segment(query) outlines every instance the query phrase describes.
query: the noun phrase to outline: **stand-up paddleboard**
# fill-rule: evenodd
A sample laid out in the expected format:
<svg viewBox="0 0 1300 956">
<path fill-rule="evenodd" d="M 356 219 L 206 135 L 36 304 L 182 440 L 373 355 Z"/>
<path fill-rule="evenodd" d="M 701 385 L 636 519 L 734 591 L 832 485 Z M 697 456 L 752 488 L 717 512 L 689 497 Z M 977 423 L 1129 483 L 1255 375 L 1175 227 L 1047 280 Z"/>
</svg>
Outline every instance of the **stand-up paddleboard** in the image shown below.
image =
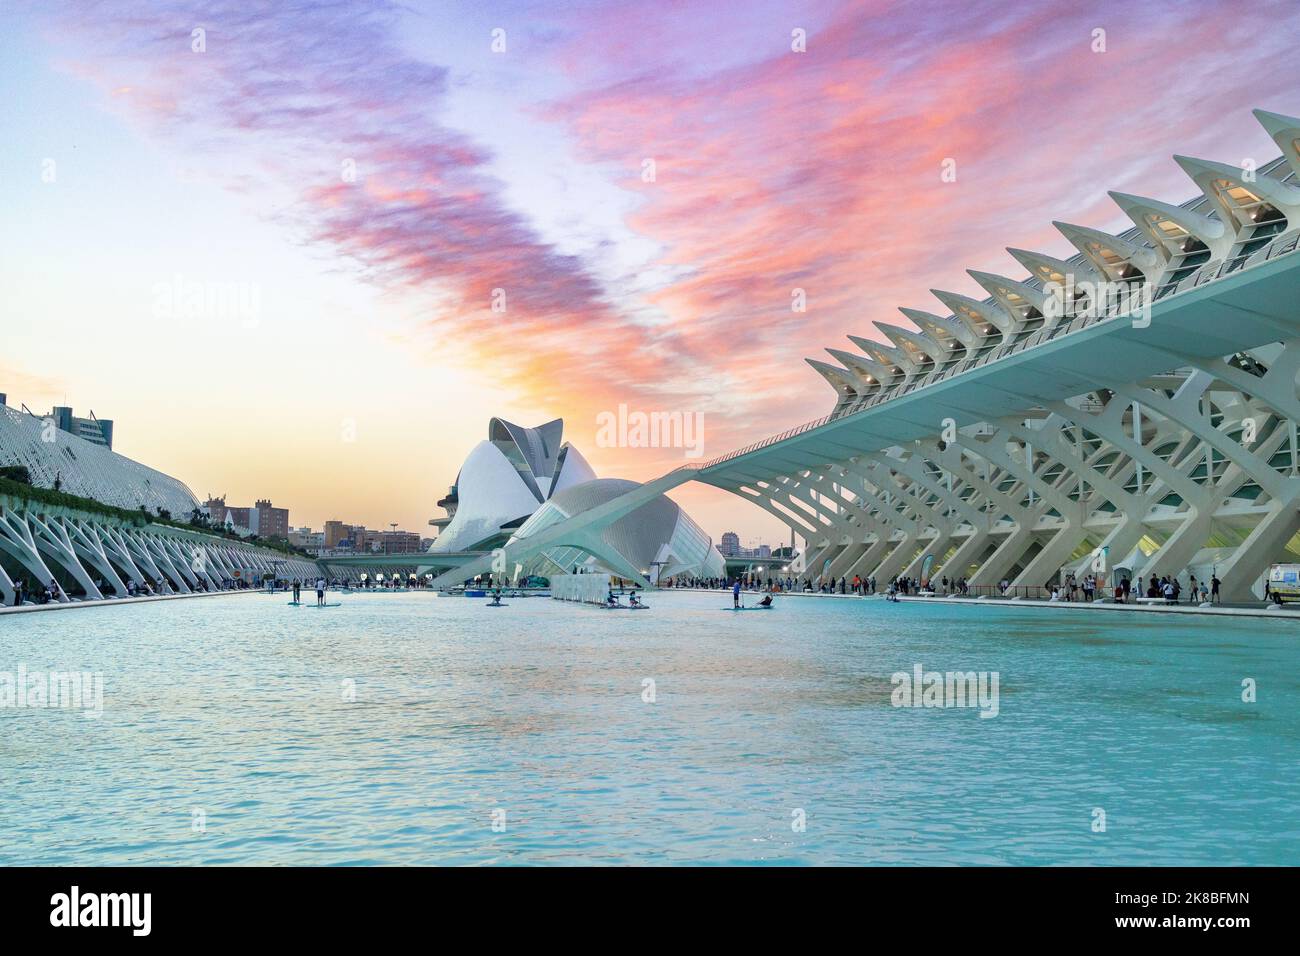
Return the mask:
<svg viewBox="0 0 1300 956">
<path fill-rule="evenodd" d="M 341 606 L 341 602 L 334 603 L 327 603 L 323 605 L 311 604 L 306 606 L 317 609 L 332 608 L 336 608 Z"/>
<path fill-rule="evenodd" d="M 728 608 L 723 608 L 724 611 L 736 611 L 771 610 L 773 605 L 761 606 L 763 605 L 756 605 L 754 606 L 744 606 Z"/>
<path fill-rule="evenodd" d="M 300 601 L 291 601 L 287 602 L 287 606 L 299 606 L 303 603 Z"/>
<path fill-rule="evenodd" d="M 487 602 L 484 606 L 489 607 L 502 607 L 509 606 L 509 604 L 505 602 L 495 603 L 491 602 Z"/>
</svg>

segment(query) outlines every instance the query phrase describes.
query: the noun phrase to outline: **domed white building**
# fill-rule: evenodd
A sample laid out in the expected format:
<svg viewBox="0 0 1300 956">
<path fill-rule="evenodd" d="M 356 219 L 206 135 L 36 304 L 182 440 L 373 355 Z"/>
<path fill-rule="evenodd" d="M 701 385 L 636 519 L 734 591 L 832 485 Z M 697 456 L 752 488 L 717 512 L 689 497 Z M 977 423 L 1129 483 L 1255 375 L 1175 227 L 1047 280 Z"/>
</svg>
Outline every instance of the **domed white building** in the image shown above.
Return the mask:
<svg viewBox="0 0 1300 956">
<path fill-rule="evenodd" d="M 430 548 L 430 553 L 489 551 L 504 547 L 507 552 L 527 553 L 526 540 L 538 532 L 640 487 L 636 482 L 620 479 L 599 479 L 574 445 L 562 442 L 563 422 L 558 419 L 534 428 L 525 428 L 496 417 L 490 421 L 488 439 L 475 447 L 465 461 L 449 494 L 437 504 L 447 510 L 447 518 L 430 522 L 443 529 Z M 661 494 L 600 529 L 575 533 L 572 540 L 524 558 L 521 574 L 547 576 L 576 570 L 605 571 L 634 580 L 653 581 L 675 575 L 723 576 L 724 560 L 708 536 L 677 504 Z"/>
<path fill-rule="evenodd" d="M 448 512 L 448 517 L 430 523 L 443 529 L 430 548 L 431 553 L 491 550 L 504 544 L 513 532 L 558 490 L 594 479 L 596 474 L 575 447 L 562 442 L 563 421 L 558 419 L 534 428 L 525 428 L 495 417 L 490 421 L 488 439 L 479 443 L 466 458 L 448 495 L 437 503 Z"/>
</svg>

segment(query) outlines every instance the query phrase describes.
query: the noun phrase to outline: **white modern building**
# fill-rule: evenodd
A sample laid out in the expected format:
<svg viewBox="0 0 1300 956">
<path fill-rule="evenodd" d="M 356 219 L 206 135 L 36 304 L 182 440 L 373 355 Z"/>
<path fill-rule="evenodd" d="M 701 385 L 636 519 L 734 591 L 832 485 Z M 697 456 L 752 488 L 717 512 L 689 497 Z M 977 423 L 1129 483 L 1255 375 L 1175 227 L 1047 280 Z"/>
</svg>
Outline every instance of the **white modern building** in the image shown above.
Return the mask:
<svg viewBox="0 0 1300 956">
<path fill-rule="evenodd" d="M 34 488 L 58 490 L 93 502 L 54 505 L 35 498 L 23 488 L 0 490 L 0 605 L 14 602 L 16 577 L 26 577 L 40 587 L 54 579 L 58 585 L 57 601 L 126 596 L 129 582 L 148 585 L 164 594 L 216 589 L 233 580 L 256 582 L 264 575 L 307 578 L 318 573 L 314 562 L 173 526 L 149 521 L 140 508 L 156 516 L 160 509 L 185 522 L 199 502 L 182 481 L 114 452 L 103 445 L 56 428 L 48 421 L 0 404 L 0 466 L 24 466 Z M 95 508 L 94 501 L 124 511 L 114 514 Z"/>
<path fill-rule="evenodd" d="M 513 532 L 558 490 L 595 479 L 595 473 L 574 447 L 562 441 L 563 421 L 558 419 L 534 428 L 525 428 L 495 417 L 489 423 L 488 438 L 475 446 L 464 462 L 448 495 L 438 503 L 448 512 L 448 518 L 431 522 L 434 526 L 445 525 L 431 547 L 432 552 L 484 551 L 505 543 Z"/>
<path fill-rule="evenodd" d="M 200 503 L 187 486 L 181 481 L 110 450 L 105 444 L 89 440 L 59 428 L 53 420 L 34 416 L 5 405 L 0 405 L 0 465 L 18 465 L 27 467 L 33 486 L 58 489 L 68 493 L 132 511 L 144 507 L 153 515 L 161 508 L 179 520 L 185 520 Z"/>
<path fill-rule="evenodd" d="M 1270 563 L 1300 560 L 1300 253 L 1300 118 L 1256 110 L 1256 116 L 1283 155 L 1267 163 L 1239 165 L 1175 156 L 1196 193 L 1172 201 L 1112 192 L 1117 207 L 1134 225 L 1117 235 L 1065 222 L 1055 223 L 1070 252 L 1057 255 L 1012 248 L 1009 253 L 1025 275 L 969 272 L 966 291 L 934 289 L 935 310 L 902 308 L 907 325 L 877 321 L 874 334 L 849 334 L 849 348 L 828 348 L 831 360 L 808 360 L 835 392 L 830 414 L 699 466 L 686 466 L 519 542 L 511 560 L 614 521 L 656 495 L 690 480 L 709 483 L 746 499 L 783 521 L 805 544 L 792 572 L 816 584 L 846 576 L 966 579 L 975 590 L 1000 585 L 1039 587 L 1064 575 L 1096 573 L 1107 585 L 1122 577 L 1219 578 L 1224 601 L 1259 599 Z M 1230 156 L 1249 155 L 1244 147 L 1227 144 Z"/>
<path fill-rule="evenodd" d="M 430 548 L 430 554 L 500 551 L 524 553 L 537 533 L 637 489 L 638 483 L 617 479 L 599 479 L 575 447 L 563 441 L 563 421 L 558 419 L 530 429 L 494 417 L 489 424 L 488 439 L 476 446 L 467 457 L 448 496 L 438 503 L 448 511 L 448 517 L 430 523 L 444 528 Z M 575 535 L 556 547 L 539 550 L 517 564 L 494 569 L 513 579 L 532 574 L 547 576 L 576 570 L 605 571 L 645 584 L 675 574 L 722 575 L 723 563 L 710 538 L 675 503 L 659 494 L 590 535 Z"/>
</svg>

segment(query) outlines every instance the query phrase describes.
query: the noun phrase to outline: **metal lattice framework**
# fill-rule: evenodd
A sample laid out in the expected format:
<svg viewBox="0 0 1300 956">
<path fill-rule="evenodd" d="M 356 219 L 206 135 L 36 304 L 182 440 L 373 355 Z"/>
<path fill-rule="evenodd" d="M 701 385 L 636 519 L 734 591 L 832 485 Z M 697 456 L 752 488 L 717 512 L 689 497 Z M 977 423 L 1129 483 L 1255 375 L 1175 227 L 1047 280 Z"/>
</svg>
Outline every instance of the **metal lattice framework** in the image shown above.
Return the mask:
<svg viewBox="0 0 1300 956">
<path fill-rule="evenodd" d="M 78 584 L 85 600 L 127 595 L 127 581 L 148 582 L 167 595 L 219 589 L 225 580 L 257 581 L 263 573 L 285 578 L 314 578 L 318 572 L 316 563 L 235 542 L 156 524 L 134 526 L 65 508 L 48 508 L 0 498 L 0 551 L 42 584 L 58 579 L 55 568 Z M 12 577 L 0 565 L 0 594 L 5 605 L 13 603 L 15 592 Z M 60 584 L 57 597 L 62 603 L 72 600 Z"/>
<path fill-rule="evenodd" d="M 1111 194 L 1135 226 L 1118 236 L 1060 222 L 1055 225 L 1079 252 L 1068 260 L 1016 249 L 1008 250 L 1030 273 L 1024 280 L 971 271 L 986 298 L 935 291 L 949 315 L 902 309 L 915 330 L 876 322 L 885 342 L 850 335 L 858 351 L 828 349 L 838 364 L 808 360 L 837 392 L 831 415 L 708 463 L 694 477 L 736 492 L 779 518 L 807 542 L 799 571 L 816 582 L 856 576 L 966 577 L 972 585 L 1040 585 L 1062 573 L 1122 568 L 1136 575 L 1220 577 L 1225 600 L 1257 596 L 1267 565 L 1300 552 L 1300 480 L 1297 476 L 1297 374 L 1300 370 L 1300 119 L 1256 111 L 1284 155 L 1257 170 L 1176 156 L 1202 194 L 1178 206 L 1124 194 Z"/>
<path fill-rule="evenodd" d="M 1008 251 L 1030 274 L 1022 280 L 971 271 L 983 298 L 936 290 L 946 314 L 903 309 L 915 329 L 876 323 L 883 340 L 849 335 L 856 351 L 829 349 L 837 363 L 808 360 L 837 393 L 832 413 L 696 467 L 685 467 L 514 547 L 532 550 L 617 520 L 645 498 L 694 479 L 731 491 L 777 517 L 806 542 L 795 571 L 816 583 L 857 575 L 887 580 L 897 575 L 964 578 L 974 585 L 1039 585 L 1068 572 L 1123 569 L 1134 575 L 1220 577 L 1225 601 L 1258 596 L 1267 565 L 1300 552 L 1300 477 L 1296 472 L 1300 338 L 1300 119 L 1255 111 L 1283 156 L 1255 170 L 1176 156 L 1201 193 L 1180 205 L 1118 193 L 1111 195 L 1135 226 L 1118 236 L 1061 222 L 1055 225 L 1078 252 L 1067 260 L 1018 249 Z"/>
<path fill-rule="evenodd" d="M 142 506 L 154 515 L 161 508 L 178 517 L 187 516 L 199 503 L 188 487 L 177 479 L 73 434 L 57 429 L 52 421 L 39 418 L 0 404 L 0 464 L 26 466 L 34 486 L 49 488 L 57 483 L 62 491 L 128 510 L 136 510 Z"/>
</svg>

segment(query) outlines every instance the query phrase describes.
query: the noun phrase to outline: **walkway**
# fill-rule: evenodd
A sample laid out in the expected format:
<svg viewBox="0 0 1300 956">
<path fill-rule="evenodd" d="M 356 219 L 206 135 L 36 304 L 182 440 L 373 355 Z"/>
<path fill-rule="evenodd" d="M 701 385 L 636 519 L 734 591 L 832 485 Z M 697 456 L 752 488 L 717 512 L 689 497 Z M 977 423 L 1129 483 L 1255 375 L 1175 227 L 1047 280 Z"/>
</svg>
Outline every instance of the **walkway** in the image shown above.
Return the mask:
<svg viewBox="0 0 1300 956">
<path fill-rule="evenodd" d="M 1234 617 L 1273 618 L 1293 618 L 1300 621 L 1300 605 L 1283 608 L 1270 604 L 1253 604 L 1216 605 L 1208 608 L 1187 604 L 1168 605 L 1162 604 L 1116 604 L 1108 601 L 1093 603 L 981 597 L 933 596 L 898 595 L 901 602 L 956 604 L 1021 608 L 1041 608 L 1080 611 L 1095 611 L 1184 614 Z M 884 600 L 884 594 L 864 595 L 804 591 L 776 592 L 775 597 L 778 601 L 787 598 L 817 598 L 847 600 Z M 675 591 L 717 594 L 724 597 L 730 596 L 730 589 L 678 588 L 664 588 L 662 592 L 671 593 Z M 759 592 L 747 590 L 742 592 L 742 598 L 758 598 Z"/>
<path fill-rule="evenodd" d="M 156 602 L 239 594 L 267 594 L 263 589 L 245 589 L 194 593 L 117 598 L 95 599 L 82 601 L 52 602 L 45 604 L 25 604 L 20 607 L 6 606 L 0 608 L 0 615 L 19 614 L 34 612 L 123 605 L 127 604 Z"/>
</svg>

